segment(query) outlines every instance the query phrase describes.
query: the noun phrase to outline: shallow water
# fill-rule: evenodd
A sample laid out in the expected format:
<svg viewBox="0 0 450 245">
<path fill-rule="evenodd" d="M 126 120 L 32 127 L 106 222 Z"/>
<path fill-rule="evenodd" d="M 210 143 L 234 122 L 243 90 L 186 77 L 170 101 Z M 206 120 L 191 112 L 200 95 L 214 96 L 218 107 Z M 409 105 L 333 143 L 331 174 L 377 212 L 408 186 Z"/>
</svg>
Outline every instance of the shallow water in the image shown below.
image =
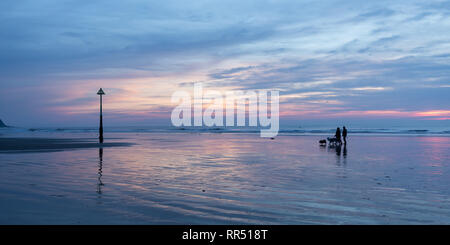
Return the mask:
<svg viewBox="0 0 450 245">
<path fill-rule="evenodd" d="M 319 146 L 317 141 L 323 136 L 280 136 L 273 140 L 261 138 L 256 134 L 205 134 L 182 133 L 170 134 L 150 133 L 112 133 L 106 136 L 117 142 L 138 143 L 134 146 L 99 149 L 83 149 L 54 152 L 11 154 L 0 154 L 0 224 L 281 224 L 450 224 L 450 137 L 410 136 L 351 136 L 347 147 L 339 149 Z"/>
</svg>

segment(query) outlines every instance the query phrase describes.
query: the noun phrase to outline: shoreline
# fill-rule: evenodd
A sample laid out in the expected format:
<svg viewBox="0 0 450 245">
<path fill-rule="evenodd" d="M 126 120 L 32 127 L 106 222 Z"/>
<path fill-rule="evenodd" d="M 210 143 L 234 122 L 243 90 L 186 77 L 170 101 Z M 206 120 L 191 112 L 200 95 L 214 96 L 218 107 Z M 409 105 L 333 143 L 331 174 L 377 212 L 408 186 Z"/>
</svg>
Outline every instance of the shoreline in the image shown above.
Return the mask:
<svg viewBox="0 0 450 245">
<path fill-rule="evenodd" d="M 94 148 L 121 147 L 129 147 L 137 144 L 136 143 L 111 141 L 100 144 L 97 138 L 88 136 L 87 133 L 82 137 L 73 137 L 79 133 L 65 133 L 69 135 L 56 134 L 48 135 L 43 133 L 38 135 L 32 134 L 0 134 L 0 154 L 18 153 L 52 152 L 57 151 L 83 149 Z M 353 134 L 348 136 L 349 141 L 353 138 L 404 138 L 448 138 L 450 135 L 434 134 Z M 272 138 L 259 137 L 259 134 L 244 132 L 172 132 L 167 135 L 179 135 L 183 134 L 188 135 L 228 135 L 254 136 L 263 140 L 268 140 Z M 120 132 L 111 132 L 110 135 L 119 134 L 128 134 L 127 140 L 131 140 L 136 139 L 146 135 L 155 135 L 168 134 L 161 132 L 142 132 L 138 133 Z M 274 139 L 281 137 L 316 137 L 319 139 L 324 139 L 331 134 L 279 134 Z M 118 138 L 113 136 L 107 140 L 125 139 L 123 138 Z M 134 134 L 139 137 L 129 137 L 129 134 Z"/>
</svg>

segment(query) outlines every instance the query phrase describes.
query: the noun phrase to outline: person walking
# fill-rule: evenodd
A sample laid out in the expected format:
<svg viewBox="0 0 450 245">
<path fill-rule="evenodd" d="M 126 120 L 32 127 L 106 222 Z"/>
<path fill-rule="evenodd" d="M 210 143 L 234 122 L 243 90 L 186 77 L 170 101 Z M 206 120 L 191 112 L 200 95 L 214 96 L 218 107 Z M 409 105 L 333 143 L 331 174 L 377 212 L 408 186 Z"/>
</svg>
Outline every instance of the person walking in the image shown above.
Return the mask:
<svg viewBox="0 0 450 245">
<path fill-rule="evenodd" d="M 336 129 L 335 137 L 339 143 L 342 143 L 341 138 L 341 131 L 339 127 Z"/>
<path fill-rule="evenodd" d="M 343 126 L 342 136 L 344 141 L 344 144 L 348 143 L 346 141 L 347 134 L 347 130 L 345 126 Z"/>
</svg>

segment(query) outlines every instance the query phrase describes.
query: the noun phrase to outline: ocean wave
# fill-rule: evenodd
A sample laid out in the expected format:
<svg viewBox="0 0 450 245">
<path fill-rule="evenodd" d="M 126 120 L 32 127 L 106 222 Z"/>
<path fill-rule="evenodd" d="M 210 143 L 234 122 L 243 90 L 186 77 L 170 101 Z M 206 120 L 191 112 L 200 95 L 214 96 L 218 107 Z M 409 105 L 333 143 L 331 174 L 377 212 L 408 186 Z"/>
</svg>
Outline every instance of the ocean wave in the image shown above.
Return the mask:
<svg viewBox="0 0 450 245">
<path fill-rule="evenodd" d="M 262 128 L 254 127 L 175 127 L 169 126 L 171 127 L 105 127 L 103 132 L 120 133 L 220 133 L 254 133 L 259 134 Z M 445 135 L 450 134 L 450 130 L 446 129 L 430 129 L 386 128 L 356 128 L 348 130 L 349 134 L 391 134 L 398 135 L 402 134 L 407 135 Z M 0 129 L 0 132 L 11 132 L 46 133 L 98 133 L 98 128 L 92 127 L 65 128 L 61 127 L 49 128 L 24 128 L 10 127 Z M 315 128 L 281 128 L 279 131 L 279 135 L 334 135 L 336 128 L 323 128 L 319 129 Z"/>
</svg>

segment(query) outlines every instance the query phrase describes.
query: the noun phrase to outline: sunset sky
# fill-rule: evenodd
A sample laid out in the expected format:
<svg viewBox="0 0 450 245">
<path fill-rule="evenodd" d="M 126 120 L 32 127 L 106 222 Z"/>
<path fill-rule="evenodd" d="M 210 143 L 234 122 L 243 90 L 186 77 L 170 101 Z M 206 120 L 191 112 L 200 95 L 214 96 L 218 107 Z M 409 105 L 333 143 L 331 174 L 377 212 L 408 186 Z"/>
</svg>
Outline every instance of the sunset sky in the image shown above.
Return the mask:
<svg viewBox="0 0 450 245">
<path fill-rule="evenodd" d="M 206 88 L 218 90 L 280 90 L 280 113 L 283 120 L 329 121 L 338 118 L 348 121 L 373 120 L 414 122 L 419 123 L 450 122 L 450 1 L 282 1 L 278 0 L 236 1 L 155 1 L 133 0 L 125 1 L 1 0 L 0 8 L 0 119 L 11 125 L 24 126 L 73 126 L 96 125 L 98 110 L 97 90 L 101 87 L 105 90 L 105 123 L 109 125 L 137 125 L 170 123 L 170 112 L 176 105 L 170 102 L 171 94 L 178 90 L 192 91 L 194 82 L 202 82 Z"/>
</svg>

